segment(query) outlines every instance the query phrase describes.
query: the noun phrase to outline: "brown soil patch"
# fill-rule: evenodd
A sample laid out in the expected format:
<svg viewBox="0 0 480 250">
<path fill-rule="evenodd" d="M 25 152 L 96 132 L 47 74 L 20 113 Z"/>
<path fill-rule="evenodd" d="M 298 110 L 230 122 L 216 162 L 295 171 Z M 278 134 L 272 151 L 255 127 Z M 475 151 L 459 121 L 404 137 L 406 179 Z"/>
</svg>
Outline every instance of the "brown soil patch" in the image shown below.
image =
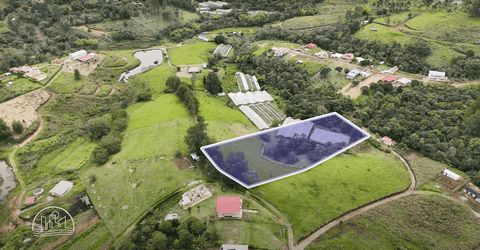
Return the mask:
<svg viewBox="0 0 480 250">
<path fill-rule="evenodd" d="M 186 159 L 187 158 L 184 158 L 180 159 L 176 159 L 175 158 L 174 163 L 179 170 L 184 170 L 189 168 L 191 164 L 189 163 L 191 162 Z"/>
<path fill-rule="evenodd" d="M 354 99 L 361 95 L 361 88 L 364 86 L 368 86 L 373 82 L 377 82 L 384 78 L 387 74 L 380 73 L 378 74 L 374 74 L 370 76 L 366 79 L 362 81 L 356 86 L 352 86 L 351 82 L 345 86 L 340 92 L 342 95 L 349 96 L 353 99 Z"/>
<path fill-rule="evenodd" d="M 48 91 L 42 90 L 37 90 L 15 98 L 6 102 L 0 104 L 0 118 L 4 120 L 11 127 L 12 122 L 16 120 L 22 122 L 24 127 L 29 127 L 34 122 L 40 119 L 39 115 L 37 111 L 40 106 L 46 102 L 47 102 L 51 95 Z"/>
</svg>

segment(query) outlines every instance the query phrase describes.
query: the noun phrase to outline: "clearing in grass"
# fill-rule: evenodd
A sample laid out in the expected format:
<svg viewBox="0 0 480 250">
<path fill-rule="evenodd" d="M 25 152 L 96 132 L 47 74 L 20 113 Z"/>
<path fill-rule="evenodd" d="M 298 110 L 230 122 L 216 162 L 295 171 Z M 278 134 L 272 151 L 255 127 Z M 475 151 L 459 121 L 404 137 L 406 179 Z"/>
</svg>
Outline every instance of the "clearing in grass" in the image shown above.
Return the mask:
<svg viewBox="0 0 480 250">
<path fill-rule="evenodd" d="M 122 142 L 122 150 L 103 166 L 93 166 L 82 173 L 82 180 L 88 180 L 89 176 L 95 176 L 97 180 L 93 183 L 86 183 L 87 190 L 100 215 L 113 235 L 118 236 L 145 211 L 157 201 L 170 194 L 198 174 L 192 170 L 178 170 L 173 162 L 175 151 L 180 150 L 186 155 L 187 147 L 183 141 L 187 130 L 194 122 L 184 106 L 174 94 L 165 94 L 150 102 L 134 104 L 127 109 L 129 116 L 129 123 Z"/>
<path fill-rule="evenodd" d="M 480 222 L 465 205 L 439 195 L 429 193 L 409 196 L 371 210 L 359 217 L 341 224 L 331 230 L 311 244 L 307 249 L 430 249 L 474 249 L 480 240 Z"/>
<path fill-rule="evenodd" d="M 208 57 L 213 51 L 216 47 L 216 44 L 211 42 L 199 42 L 193 43 L 183 45 L 179 47 L 170 48 L 169 52 L 171 63 L 175 65 L 180 65 L 201 64 L 207 62 Z"/>
<path fill-rule="evenodd" d="M 322 225 L 350 210 L 380 198 L 402 190 L 408 187 L 410 181 L 408 173 L 402 163 L 395 155 L 382 152 L 370 146 L 367 141 L 356 146 L 350 151 L 356 151 L 355 154 L 344 153 L 306 172 L 255 188 L 253 192 L 272 204 L 284 214 L 292 225 L 295 241 L 309 234 Z"/>
</svg>

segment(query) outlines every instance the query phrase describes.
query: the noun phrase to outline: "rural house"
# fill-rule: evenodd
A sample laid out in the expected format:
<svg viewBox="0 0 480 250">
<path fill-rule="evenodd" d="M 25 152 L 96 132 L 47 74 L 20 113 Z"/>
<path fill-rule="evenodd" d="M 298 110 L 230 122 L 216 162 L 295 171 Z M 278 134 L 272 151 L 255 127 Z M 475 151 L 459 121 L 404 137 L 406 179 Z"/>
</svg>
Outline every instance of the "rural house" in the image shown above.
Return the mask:
<svg viewBox="0 0 480 250">
<path fill-rule="evenodd" d="M 238 219 L 242 219 L 242 199 L 238 196 L 221 196 L 217 198 L 216 205 L 216 209 L 217 217 L 218 219 L 231 218 Z"/>
<path fill-rule="evenodd" d="M 36 198 L 37 197 L 31 196 L 29 197 L 27 197 L 24 202 L 24 205 L 29 206 L 34 205 Z"/>
<path fill-rule="evenodd" d="M 406 85 L 411 83 L 413 81 L 407 78 L 403 77 L 399 79 L 398 78 L 397 82 L 403 85 Z"/>
<path fill-rule="evenodd" d="M 383 143 L 388 146 L 391 146 L 395 144 L 394 140 L 389 137 L 385 136 L 382 138 Z"/>
<path fill-rule="evenodd" d="M 446 77 L 446 73 L 445 72 L 435 71 L 429 71 L 428 78 L 429 80 L 440 81 L 447 81 L 448 79 L 448 77 Z"/>
<path fill-rule="evenodd" d="M 317 47 L 317 45 L 313 43 L 310 43 L 306 45 L 305 48 L 310 49 L 316 49 Z"/>
<path fill-rule="evenodd" d="M 395 82 L 398 78 L 399 77 L 392 75 L 390 75 L 385 77 L 381 80 L 384 82 L 391 83 Z"/>
<path fill-rule="evenodd" d="M 446 169 L 445 168 L 442 172 L 442 176 L 443 175 L 455 181 L 457 181 L 461 179 L 461 176 L 455 173 L 450 170 Z"/>
<path fill-rule="evenodd" d="M 69 53 L 69 58 L 72 60 L 77 60 L 86 55 L 87 55 L 87 51 L 85 50 L 80 50 L 75 52 L 74 52 L 70 54 Z"/>
<path fill-rule="evenodd" d="M 288 49 L 286 48 L 273 47 L 270 49 L 274 52 L 274 56 L 277 57 L 281 57 L 288 53 Z"/>
<path fill-rule="evenodd" d="M 223 244 L 220 248 L 220 250 L 249 250 L 248 245 L 243 245 L 227 244 Z"/>
<path fill-rule="evenodd" d="M 65 194 L 73 188 L 73 182 L 63 180 L 59 182 L 49 191 L 50 195 L 58 197 L 64 196 Z"/>
<path fill-rule="evenodd" d="M 342 57 L 342 59 L 349 62 L 354 59 L 354 55 L 351 53 L 345 53 Z"/>
</svg>

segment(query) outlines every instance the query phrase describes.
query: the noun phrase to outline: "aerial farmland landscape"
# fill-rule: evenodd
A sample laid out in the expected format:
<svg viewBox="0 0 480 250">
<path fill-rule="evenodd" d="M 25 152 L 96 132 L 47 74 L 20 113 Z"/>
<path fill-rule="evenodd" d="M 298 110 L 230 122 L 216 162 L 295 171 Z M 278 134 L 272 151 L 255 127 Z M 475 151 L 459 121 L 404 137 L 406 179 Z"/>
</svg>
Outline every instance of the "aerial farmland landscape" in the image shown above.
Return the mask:
<svg viewBox="0 0 480 250">
<path fill-rule="evenodd" d="M 194 0 L 0 0 L 0 249 L 219 249 L 224 250 L 275 249 L 288 250 L 317 249 L 480 249 L 480 0 L 232 0 L 216 1 Z"/>
</svg>

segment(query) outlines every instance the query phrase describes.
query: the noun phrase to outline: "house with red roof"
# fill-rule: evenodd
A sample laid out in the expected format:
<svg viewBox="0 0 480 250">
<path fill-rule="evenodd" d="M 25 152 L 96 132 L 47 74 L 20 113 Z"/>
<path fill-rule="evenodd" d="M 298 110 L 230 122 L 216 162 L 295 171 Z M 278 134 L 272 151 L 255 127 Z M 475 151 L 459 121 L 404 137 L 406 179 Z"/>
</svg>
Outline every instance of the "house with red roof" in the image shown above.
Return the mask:
<svg viewBox="0 0 480 250">
<path fill-rule="evenodd" d="M 399 77 L 392 75 L 390 75 L 385 77 L 381 80 L 385 82 L 391 83 L 395 82 L 398 78 Z"/>
<path fill-rule="evenodd" d="M 385 136 L 382 138 L 383 143 L 388 146 L 391 146 L 395 144 L 395 141 L 389 137 Z"/>
<path fill-rule="evenodd" d="M 307 49 L 316 49 L 317 47 L 317 45 L 313 43 L 310 43 L 305 46 Z"/>
<path fill-rule="evenodd" d="M 29 206 L 33 205 L 35 203 L 36 197 L 32 196 L 28 197 L 27 197 L 24 202 L 24 205 Z"/>
<path fill-rule="evenodd" d="M 216 204 L 216 208 L 217 218 L 220 219 L 231 218 L 238 219 L 242 219 L 242 199 L 238 196 L 221 196 L 217 198 Z"/>
<path fill-rule="evenodd" d="M 96 54 L 94 53 L 90 53 L 88 54 L 87 54 L 77 59 L 80 61 L 86 63 L 93 61 L 96 59 Z"/>
<path fill-rule="evenodd" d="M 350 53 L 345 53 L 344 55 L 343 53 L 342 59 L 349 62 L 354 59 L 354 54 Z"/>
</svg>

